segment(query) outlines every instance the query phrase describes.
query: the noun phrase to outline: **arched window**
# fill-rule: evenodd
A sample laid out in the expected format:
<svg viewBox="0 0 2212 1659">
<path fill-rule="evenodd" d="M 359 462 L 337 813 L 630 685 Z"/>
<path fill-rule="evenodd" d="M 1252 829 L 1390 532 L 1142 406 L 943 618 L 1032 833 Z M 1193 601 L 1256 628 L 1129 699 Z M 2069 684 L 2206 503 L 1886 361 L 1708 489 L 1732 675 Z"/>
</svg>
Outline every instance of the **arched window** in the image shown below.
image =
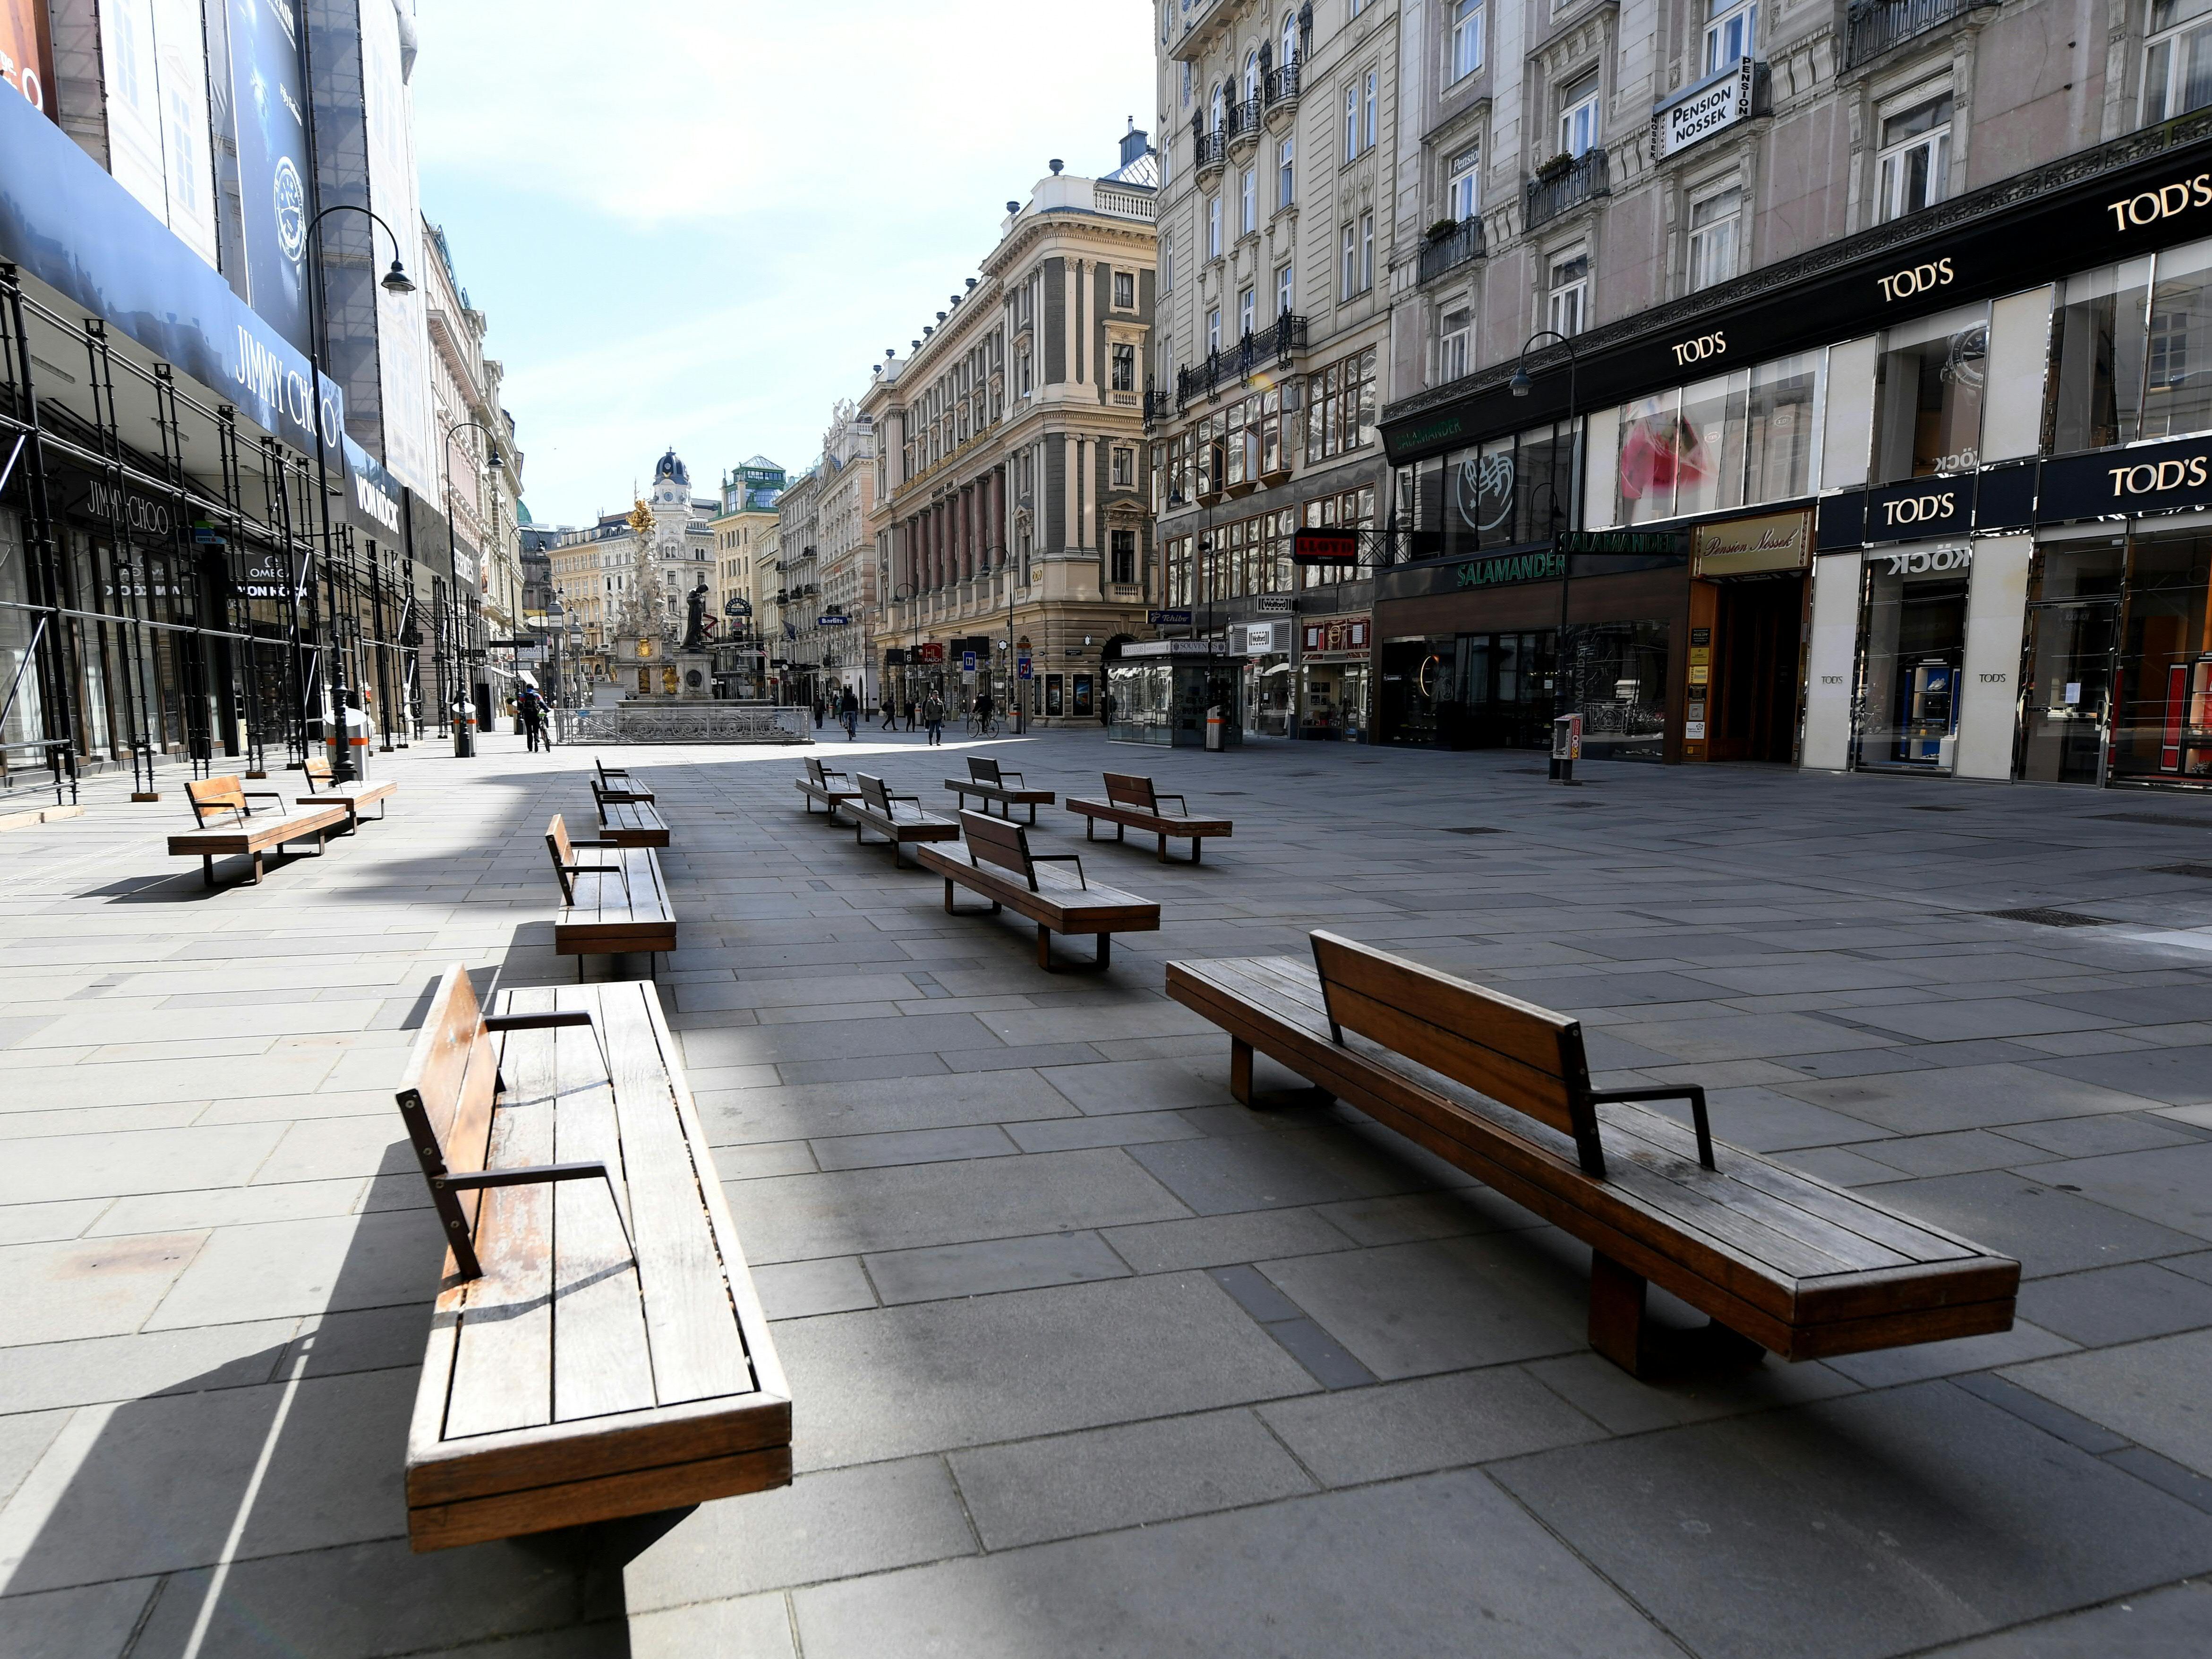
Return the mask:
<svg viewBox="0 0 2212 1659">
<path fill-rule="evenodd" d="M 1212 90 L 1209 108 L 1209 131 L 1218 132 L 1222 130 L 1224 120 L 1226 97 L 1226 88 L 1223 83 L 1216 83 Z"/>
<path fill-rule="evenodd" d="M 1297 62 L 1298 28 L 1295 13 L 1286 11 L 1283 21 L 1280 38 L 1280 62 L 1285 66 Z"/>
<path fill-rule="evenodd" d="M 1243 98 L 1248 103 L 1261 97 L 1261 68 L 1258 54 L 1255 51 L 1248 53 L 1243 76 Z"/>
</svg>

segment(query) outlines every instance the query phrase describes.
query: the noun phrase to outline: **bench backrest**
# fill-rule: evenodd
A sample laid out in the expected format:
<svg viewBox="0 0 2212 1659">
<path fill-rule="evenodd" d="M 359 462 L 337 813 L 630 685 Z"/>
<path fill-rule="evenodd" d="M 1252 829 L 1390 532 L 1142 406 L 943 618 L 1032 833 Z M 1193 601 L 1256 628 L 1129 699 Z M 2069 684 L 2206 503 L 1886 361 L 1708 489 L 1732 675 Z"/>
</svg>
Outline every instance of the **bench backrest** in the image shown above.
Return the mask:
<svg viewBox="0 0 2212 1659">
<path fill-rule="evenodd" d="M 310 753 L 303 762 L 305 775 L 313 785 L 319 787 L 334 782 L 333 767 L 325 755 Z"/>
<path fill-rule="evenodd" d="M 565 903 L 573 904 L 574 900 L 573 870 L 577 863 L 574 847 L 562 816 L 556 813 L 551 817 L 545 833 L 545 841 L 555 867 Z"/>
<path fill-rule="evenodd" d="M 1003 783 L 999 763 L 994 758 L 970 757 L 968 761 L 971 781 L 997 785 Z"/>
<path fill-rule="evenodd" d="M 1158 811 L 1158 800 L 1153 783 L 1148 776 L 1109 773 L 1103 775 L 1109 804 L 1131 806 L 1147 811 Z"/>
<path fill-rule="evenodd" d="M 1310 938 L 1333 1032 L 1340 1042 L 1347 1030 L 1571 1136 L 1586 1171 L 1603 1174 L 1580 1022 L 1342 937 L 1316 930 Z"/>
<path fill-rule="evenodd" d="M 823 764 L 817 757 L 805 757 L 805 763 L 811 781 L 827 787 L 826 779 Z"/>
<path fill-rule="evenodd" d="M 628 788 L 630 780 L 629 774 L 626 769 L 607 769 L 603 762 L 595 757 L 594 764 L 602 783 L 617 787 Z"/>
<path fill-rule="evenodd" d="M 596 805 L 599 808 L 603 818 L 608 802 L 609 790 L 595 777 L 587 781 Z"/>
<path fill-rule="evenodd" d="M 865 804 L 888 819 L 896 816 L 884 781 L 878 777 L 865 774 L 854 774 L 854 781 Z"/>
<path fill-rule="evenodd" d="M 1025 828 L 997 818 L 964 811 L 958 815 L 971 858 L 977 864 L 990 863 L 1019 874 L 1032 891 L 1036 890 L 1035 867 L 1027 845 Z"/>
<path fill-rule="evenodd" d="M 458 1193 L 434 1184 L 438 1176 L 452 1173 L 473 1173 L 485 1169 L 498 1077 L 497 1058 L 467 970 L 458 963 L 447 969 L 440 981 L 398 1091 L 398 1102 L 410 1143 L 422 1168 L 447 1241 L 466 1267 L 473 1264 L 471 1242 L 482 1194 L 476 1192 Z"/>
<path fill-rule="evenodd" d="M 187 797 L 194 811 L 196 820 L 202 827 L 208 827 L 210 813 L 216 815 L 219 822 L 241 820 L 252 815 L 243 791 L 242 781 L 235 774 L 187 781 Z"/>
</svg>

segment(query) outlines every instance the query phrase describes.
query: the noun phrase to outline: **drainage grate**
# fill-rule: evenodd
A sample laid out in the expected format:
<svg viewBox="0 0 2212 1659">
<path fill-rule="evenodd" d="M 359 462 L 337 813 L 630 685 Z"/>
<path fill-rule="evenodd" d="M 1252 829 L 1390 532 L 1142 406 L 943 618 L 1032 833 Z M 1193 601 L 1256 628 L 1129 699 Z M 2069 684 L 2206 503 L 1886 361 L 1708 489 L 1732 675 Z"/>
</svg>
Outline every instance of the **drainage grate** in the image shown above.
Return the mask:
<svg viewBox="0 0 2212 1659">
<path fill-rule="evenodd" d="M 2155 812 L 2140 812 L 2125 811 L 2093 816 L 2101 821 L 2111 821 L 2200 830 L 2212 830 L 2212 819 Z"/>
<path fill-rule="evenodd" d="M 1441 832 L 1463 836 L 1475 836 L 1501 832 L 1494 826 L 1468 826 L 1467 827 L 1444 828 Z"/>
<path fill-rule="evenodd" d="M 1967 811 L 1967 807 L 1961 805 L 1922 805 L 1910 807 L 1908 810 L 1927 812 L 1957 812 Z"/>
<path fill-rule="evenodd" d="M 2212 865 L 2191 863 L 2183 863 L 2170 866 L 2148 867 L 2148 872 L 2212 880 Z"/>
<path fill-rule="evenodd" d="M 2055 927 L 2078 927 L 2112 925 L 2107 920 L 2075 912 L 2049 908 L 2025 908 L 1983 914 L 1991 918 Z"/>
</svg>

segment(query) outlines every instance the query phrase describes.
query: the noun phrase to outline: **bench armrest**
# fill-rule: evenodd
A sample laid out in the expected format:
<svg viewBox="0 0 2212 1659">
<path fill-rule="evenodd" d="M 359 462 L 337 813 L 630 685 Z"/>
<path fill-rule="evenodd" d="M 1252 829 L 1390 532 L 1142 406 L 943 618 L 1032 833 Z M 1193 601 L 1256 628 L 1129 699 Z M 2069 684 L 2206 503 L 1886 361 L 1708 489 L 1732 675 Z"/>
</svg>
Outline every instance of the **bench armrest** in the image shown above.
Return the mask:
<svg viewBox="0 0 2212 1659">
<path fill-rule="evenodd" d="M 428 1177 L 432 1189 L 457 1192 L 526 1185 L 546 1184 L 580 1179 L 598 1179 L 606 1181 L 611 1204 L 634 1264 L 636 1261 L 635 1249 L 609 1169 L 603 1160 L 462 1173 L 445 1173 Z"/>
<path fill-rule="evenodd" d="M 618 847 L 620 843 L 603 839 L 579 839 L 572 838 L 569 844 L 573 847 L 580 848 L 605 848 Z"/>
<path fill-rule="evenodd" d="M 1055 854 L 1034 853 L 1030 855 L 1032 864 L 1051 861 L 1068 861 L 1075 865 L 1080 884 L 1087 890 L 1087 880 L 1085 877 L 1079 855 L 1073 854 Z"/>
<path fill-rule="evenodd" d="M 1017 787 L 1026 787 L 1022 772 L 1001 767 L 1000 771 L 1000 781 L 1002 784 L 1010 781 Z"/>
<path fill-rule="evenodd" d="M 1154 799 L 1154 810 L 1158 811 L 1160 803 L 1170 799 L 1178 801 L 1178 815 L 1189 817 L 1186 796 L 1179 793 L 1156 793 Z"/>
<path fill-rule="evenodd" d="M 565 875 L 572 876 L 578 873 L 615 873 L 623 878 L 626 892 L 629 889 L 626 866 L 618 863 L 614 865 L 581 864 L 562 866 L 559 867 Z"/>
<path fill-rule="evenodd" d="M 1593 1103 L 1627 1103 L 1686 1098 L 1691 1103 L 1699 1164 L 1708 1170 L 1717 1169 L 1714 1159 L 1705 1089 L 1698 1085 L 1679 1087 L 1663 1086 L 1595 1092 L 1589 1097 Z"/>
<path fill-rule="evenodd" d="M 483 1022 L 486 1031 L 494 1032 L 592 1025 L 594 1018 L 588 1010 L 566 1010 L 543 1012 L 485 1016 Z"/>
</svg>

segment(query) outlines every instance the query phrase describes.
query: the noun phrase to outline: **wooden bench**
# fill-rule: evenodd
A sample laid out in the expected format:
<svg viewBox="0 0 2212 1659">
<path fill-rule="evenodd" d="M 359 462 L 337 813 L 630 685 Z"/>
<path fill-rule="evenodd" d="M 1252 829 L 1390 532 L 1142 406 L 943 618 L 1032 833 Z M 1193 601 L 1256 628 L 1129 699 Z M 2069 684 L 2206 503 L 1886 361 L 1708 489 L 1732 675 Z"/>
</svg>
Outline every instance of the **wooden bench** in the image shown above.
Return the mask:
<svg viewBox="0 0 2212 1659">
<path fill-rule="evenodd" d="M 982 800 L 987 814 L 992 801 L 1000 803 L 1001 817 L 1011 817 L 1011 805 L 1018 804 L 1028 805 L 1030 824 L 1035 826 L 1037 805 L 1052 805 L 1055 798 L 1054 791 L 1026 787 L 1021 772 L 1002 769 L 994 758 L 970 757 L 967 763 L 971 775 L 966 780 L 945 779 L 945 787 L 955 794 L 958 805 L 964 810 L 967 796 L 973 795 Z"/>
<path fill-rule="evenodd" d="M 170 855 L 201 857 L 206 887 L 215 889 L 214 859 L 240 854 L 251 858 L 252 884 L 263 880 L 265 854 L 313 839 L 319 855 L 325 849 L 326 836 L 335 829 L 351 825 L 351 808 L 336 802 L 286 817 L 280 815 L 283 793 L 271 790 L 245 791 L 240 779 L 234 775 L 187 781 L 186 789 L 198 829 L 170 836 L 167 843 Z M 247 802 L 249 795 L 279 801 L 279 811 L 257 817 Z"/>
<path fill-rule="evenodd" d="M 1289 956 L 1168 963 L 1167 994 L 1231 1036 L 1231 1093 L 1252 1104 L 1252 1054 L 1255 1048 L 1592 1246 L 1589 1342 L 1630 1372 L 1663 1370 L 1692 1358 L 1756 1359 L 1762 1347 L 1792 1361 L 2002 1331 L 2011 1328 L 2021 1264 L 1863 1196 L 1711 1139 L 1702 1088 L 1592 1089 L 1579 1022 L 1325 932 L 1314 933 L 1312 963 Z M 1696 1333 L 1664 1332 L 1644 1316 L 1647 1280 L 1708 1315 L 1713 1325 Z M 1687 1100 L 1689 1127 L 1643 1103 Z"/>
<path fill-rule="evenodd" d="M 576 956 L 580 981 L 585 955 L 673 951 L 677 944 L 677 922 L 658 858 L 650 848 L 624 848 L 604 840 L 571 841 L 561 815 L 550 819 L 544 838 L 562 891 L 563 907 L 554 922 L 555 951 Z M 576 849 L 597 848 L 611 856 L 587 863 L 578 861 Z"/>
<path fill-rule="evenodd" d="M 966 854 L 926 845 L 916 853 L 921 866 L 945 878 L 945 908 L 952 913 L 956 884 L 989 899 L 991 915 L 1006 908 L 1036 923 L 1036 958 L 1039 968 L 1052 971 L 1051 939 L 1053 933 L 1092 934 L 1097 969 L 1110 967 L 1112 933 L 1120 931 L 1157 931 L 1160 926 L 1160 905 L 1121 890 L 1086 883 L 1079 855 L 1035 854 L 1029 848 L 1025 829 L 985 815 L 963 811 L 958 823 L 966 837 Z M 1073 865 L 1073 876 L 1055 866 L 1063 863 Z"/>
<path fill-rule="evenodd" d="M 332 768 L 326 756 L 310 754 L 304 762 L 304 772 L 315 793 L 295 798 L 297 805 L 308 806 L 342 805 L 346 809 L 349 832 L 358 829 L 362 807 L 373 803 L 378 805 L 377 821 L 380 821 L 388 809 L 385 804 L 396 791 L 395 781 L 371 782 L 359 779 L 342 787 L 336 785 Z"/>
<path fill-rule="evenodd" d="M 811 815 L 815 801 L 822 803 L 827 814 L 834 819 L 841 805 L 858 798 L 860 793 L 848 775 L 838 769 L 826 768 L 818 758 L 809 757 L 805 760 L 805 775 L 794 781 L 803 798 L 803 810 Z"/>
<path fill-rule="evenodd" d="M 485 1018 L 464 968 L 443 975 L 397 1096 L 447 1249 L 407 1446 L 405 1486 L 410 1544 L 421 1552 L 651 1512 L 790 1484 L 791 1400 L 655 988 L 638 981 L 502 992 Z"/>
<path fill-rule="evenodd" d="M 839 804 L 838 810 L 854 823 L 857 843 L 866 844 L 866 832 L 872 828 L 885 838 L 894 852 L 895 866 L 902 862 L 902 850 L 905 844 L 959 839 L 960 823 L 922 809 L 918 797 L 889 792 L 882 779 L 862 774 L 855 775 L 859 794 Z"/>
<path fill-rule="evenodd" d="M 594 763 L 598 775 L 599 793 L 607 800 L 625 803 L 652 803 L 656 799 L 653 792 L 637 784 L 626 769 L 608 769 L 595 756 Z"/>
<path fill-rule="evenodd" d="M 1105 773 L 1106 802 L 1070 798 L 1066 804 L 1068 810 L 1085 817 L 1085 841 L 1091 840 L 1096 820 L 1103 819 L 1116 824 L 1116 842 L 1124 841 L 1128 827 L 1158 836 L 1158 858 L 1167 862 L 1169 837 L 1188 838 L 1192 844 L 1191 863 L 1200 862 L 1202 838 L 1211 836 L 1229 837 L 1232 833 L 1232 821 L 1220 818 L 1196 818 L 1188 815 L 1186 799 L 1179 794 L 1159 794 L 1149 776 Z M 1161 801 L 1176 799 L 1179 811 L 1172 815 L 1161 810 Z"/>
<path fill-rule="evenodd" d="M 600 839 L 604 845 L 629 848 L 666 848 L 671 844 L 669 828 L 652 801 L 627 801 L 611 799 L 597 779 L 590 780 L 600 825 Z"/>
</svg>

